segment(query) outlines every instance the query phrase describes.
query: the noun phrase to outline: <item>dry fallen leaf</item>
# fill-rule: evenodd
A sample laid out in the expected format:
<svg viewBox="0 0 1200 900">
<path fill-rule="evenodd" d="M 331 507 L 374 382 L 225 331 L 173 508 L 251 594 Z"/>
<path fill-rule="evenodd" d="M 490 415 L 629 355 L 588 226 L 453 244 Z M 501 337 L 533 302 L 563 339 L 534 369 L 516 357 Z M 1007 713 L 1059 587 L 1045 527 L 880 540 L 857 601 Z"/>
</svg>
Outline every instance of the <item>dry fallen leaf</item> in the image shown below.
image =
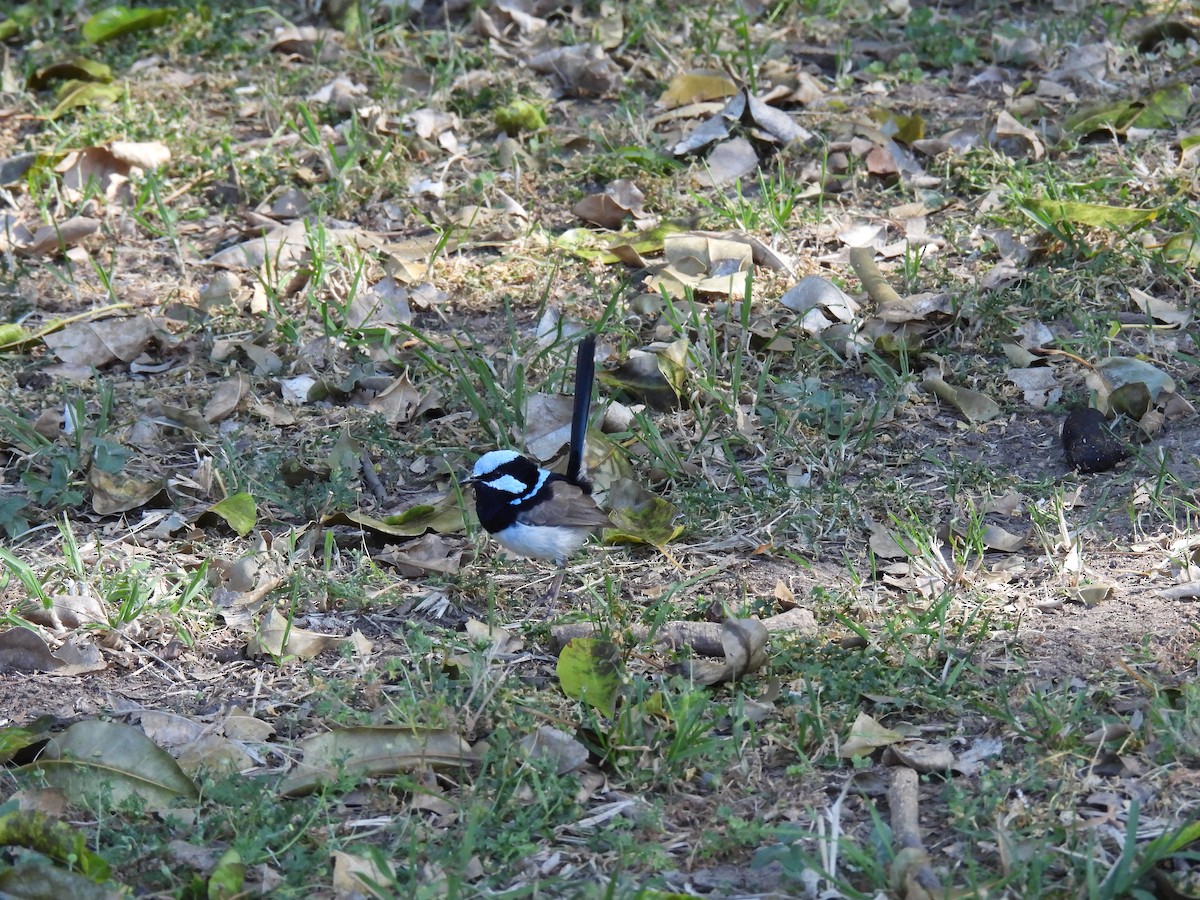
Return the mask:
<svg viewBox="0 0 1200 900">
<path fill-rule="evenodd" d="M 141 354 L 151 339 L 157 336 L 160 330 L 151 317 L 139 314 L 134 316 L 116 317 L 95 321 L 74 323 L 58 331 L 47 334 L 42 338 L 51 351 L 64 363 L 101 368 L 115 361 L 130 362 Z"/>
<path fill-rule="evenodd" d="M 897 732 L 884 727 L 868 714 L 860 711 L 857 716 L 846 739 L 838 749 L 838 755 L 843 758 L 850 758 L 867 755 L 882 747 L 886 747 L 904 740 L 904 736 Z"/>
</svg>

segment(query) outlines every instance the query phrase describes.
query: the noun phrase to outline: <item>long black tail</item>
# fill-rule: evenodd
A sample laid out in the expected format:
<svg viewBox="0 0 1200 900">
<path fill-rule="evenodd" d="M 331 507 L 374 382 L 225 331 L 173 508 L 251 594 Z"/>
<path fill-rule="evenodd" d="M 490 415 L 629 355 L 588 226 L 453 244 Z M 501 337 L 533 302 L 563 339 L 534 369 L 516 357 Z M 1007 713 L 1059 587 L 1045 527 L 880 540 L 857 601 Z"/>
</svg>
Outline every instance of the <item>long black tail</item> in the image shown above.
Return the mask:
<svg viewBox="0 0 1200 900">
<path fill-rule="evenodd" d="M 575 393 L 569 452 L 566 476 L 567 481 L 587 489 L 590 485 L 582 478 L 586 439 L 595 371 L 595 335 L 589 333 L 577 347 Z"/>
</svg>

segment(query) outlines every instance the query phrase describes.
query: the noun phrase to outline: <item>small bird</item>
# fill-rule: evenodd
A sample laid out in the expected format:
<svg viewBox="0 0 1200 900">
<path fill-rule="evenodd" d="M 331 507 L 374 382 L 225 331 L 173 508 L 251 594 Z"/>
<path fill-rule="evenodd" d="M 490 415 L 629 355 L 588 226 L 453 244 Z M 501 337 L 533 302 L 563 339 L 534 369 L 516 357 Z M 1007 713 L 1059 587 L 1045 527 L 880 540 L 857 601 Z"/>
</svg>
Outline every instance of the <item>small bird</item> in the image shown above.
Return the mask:
<svg viewBox="0 0 1200 900">
<path fill-rule="evenodd" d="M 559 570 L 544 601 L 551 605 L 556 600 L 565 572 L 566 562 L 596 530 L 612 525 L 591 495 L 591 484 L 584 476 L 584 449 L 594 377 L 595 336 L 590 335 L 580 342 L 577 352 L 575 395 L 566 475 L 550 472 L 523 455 L 510 450 L 497 450 L 486 453 L 478 459 L 467 482 L 474 486 L 477 515 L 482 526 L 506 549 L 528 558 L 554 560 Z"/>
</svg>

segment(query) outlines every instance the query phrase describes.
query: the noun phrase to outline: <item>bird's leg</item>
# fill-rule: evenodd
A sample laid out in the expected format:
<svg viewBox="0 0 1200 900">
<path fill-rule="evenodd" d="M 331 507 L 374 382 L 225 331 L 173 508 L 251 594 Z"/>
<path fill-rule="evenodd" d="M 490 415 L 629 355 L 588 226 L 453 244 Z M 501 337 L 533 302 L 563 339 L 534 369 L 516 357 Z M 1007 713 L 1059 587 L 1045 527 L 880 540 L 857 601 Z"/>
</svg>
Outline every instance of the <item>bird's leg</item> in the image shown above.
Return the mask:
<svg viewBox="0 0 1200 900">
<path fill-rule="evenodd" d="M 557 562 L 557 571 L 553 580 L 550 588 L 547 592 L 541 599 L 541 603 L 550 610 L 554 609 L 566 571 L 566 563 L 564 559 Z"/>
</svg>

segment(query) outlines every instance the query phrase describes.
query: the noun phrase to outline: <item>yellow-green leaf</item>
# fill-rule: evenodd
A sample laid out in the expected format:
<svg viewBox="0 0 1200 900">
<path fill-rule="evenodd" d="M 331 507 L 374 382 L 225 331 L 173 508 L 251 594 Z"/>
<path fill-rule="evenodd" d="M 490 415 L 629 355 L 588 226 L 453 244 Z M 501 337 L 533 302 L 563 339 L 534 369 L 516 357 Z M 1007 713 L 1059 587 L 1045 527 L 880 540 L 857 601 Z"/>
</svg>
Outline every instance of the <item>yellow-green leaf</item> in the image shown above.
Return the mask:
<svg viewBox="0 0 1200 900">
<path fill-rule="evenodd" d="M 684 526 L 680 521 L 680 510 L 668 501 L 645 489 L 631 479 L 620 479 L 613 484 L 608 493 L 609 515 L 614 527 L 603 530 L 605 543 L 643 543 L 661 548 L 679 536 L 684 530 Z"/>
<path fill-rule="evenodd" d="M 32 773 L 42 783 L 61 788 L 76 803 L 105 796 L 107 802 L 119 802 L 135 796 L 154 806 L 165 806 L 178 797 L 197 799 L 199 793 L 194 783 L 183 772 L 173 758 L 137 729 L 127 725 L 96 720 L 83 720 L 50 740 L 36 762 L 15 770 L 19 773 Z"/>
<path fill-rule="evenodd" d="M 71 109 L 95 106 L 108 106 L 125 96 L 125 88 L 118 84 L 106 84 L 95 82 L 85 82 L 71 81 L 64 84 L 65 89 L 58 104 L 49 115 L 49 119 L 56 119 Z"/>
<path fill-rule="evenodd" d="M 1027 208 L 1054 223 L 1068 222 L 1087 226 L 1117 228 L 1138 226 L 1153 220 L 1160 213 L 1159 209 L 1144 209 L 1133 207 L 1119 207 L 1079 202 L 1048 199 L 1030 199 L 1023 202 Z"/>
<path fill-rule="evenodd" d="M 556 670 L 562 690 L 568 697 L 587 703 L 599 711 L 609 715 L 613 714 L 621 686 L 621 663 L 617 648 L 610 642 L 595 638 L 573 638 L 563 649 L 558 660 Z"/>
<path fill-rule="evenodd" d="M 134 32 L 156 28 L 168 23 L 175 15 L 177 11 L 173 6 L 155 9 L 134 9 L 117 6 L 96 12 L 83 24 L 82 33 L 84 39 L 92 43 L 99 43 Z"/>
<path fill-rule="evenodd" d="M 54 82 L 67 81 L 110 83 L 114 80 L 111 68 L 104 63 L 82 57 L 76 57 L 69 60 L 53 63 L 37 70 L 27 79 L 26 85 L 29 90 L 35 91 L 44 89 Z"/>
<path fill-rule="evenodd" d="M 679 73 L 672 78 L 667 89 L 658 100 L 659 105 L 669 109 L 699 102 L 724 99 L 738 93 L 739 87 L 724 73 L 701 70 Z"/>
<path fill-rule="evenodd" d="M 536 132 L 546 127 L 547 122 L 544 110 L 532 102 L 525 100 L 517 100 L 496 110 L 494 115 L 497 126 L 511 137 L 527 132 Z"/>
<path fill-rule="evenodd" d="M 22 29 L 27 28 L 34 20 L 36 14 L 33 4 L 25 3 L 19 5 L 12 10 L 7 17 L 0 21 L 0 41 L 6 41 L 20 33 Z"/>
<path fill-rule="evenodd" d="M 1191 268 L 1200 267 L 1200 234 L 1188 231 L 1176 234 L 1170 237 L 1165 243 L 1162 250 L 1162 254 L 1165 260 L 1174 264 Z"/>
<path fill-rule="evenodd" d="M 0 325 L 0 350 L 8 349 L 13 345 L 19 345 L 30 339 L 30 333 L 20 325 L 15 323 L 5 323 Z"/>
<path fill-rule="evenodd" d="M 242 492 L 227 497 L 210 507 L 209 511 L 223 519 L 240 535 L 244 536 L 254 528 L 256 521 L 256 503 L 250 494 Z"/>
<path fill-rule="evenodd" d="M 84 875 L 96 883 L 107 881 L 110 875 L 110 867 L 104 859 L 88 850 L 88 836 L 65 822 L 58 821 L 39 811 L 27 810 L 14 810 L 0 816 L 0 847 L 18 847 L 33 851 Z M 0 885 L 0 893 L 10 897 L 5 891 L 17 884 Z M 29 896 L 21 892 L 12 896 Z"/>
<path fill-rule="evenodd" d="M 371 531 L 398 537 L 416 537 L 431 531 L 442 534 L 462 532 L 465 527 L 463 508 L 455 496 L 448 494 L 433 504 L 417 504 L 398 514 L 381 519 L 356 511 L 335 513 L 323 520 L 323 524 L 353 524 Z"/>
</svg>

